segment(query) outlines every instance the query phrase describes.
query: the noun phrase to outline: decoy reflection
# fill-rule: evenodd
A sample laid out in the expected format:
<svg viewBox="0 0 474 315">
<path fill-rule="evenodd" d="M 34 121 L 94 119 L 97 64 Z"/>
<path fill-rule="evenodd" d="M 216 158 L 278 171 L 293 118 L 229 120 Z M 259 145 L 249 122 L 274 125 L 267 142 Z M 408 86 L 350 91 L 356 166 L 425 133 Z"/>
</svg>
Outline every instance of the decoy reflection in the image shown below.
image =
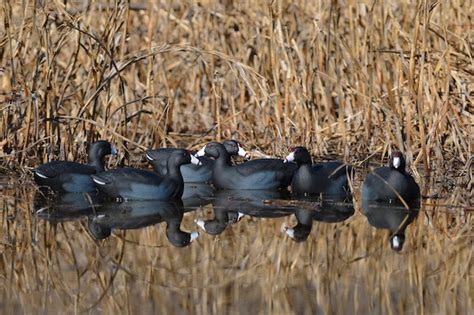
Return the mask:
<svg viewBox="0 0 474 315">
<path fill-rule="evenodd" d="M 39 190 L 35 195 L 33 204 L 33 208 L 37 217 L 41 219 L 53 222 L 71 221 L 93 214 L 95 209 L 103 202 L 103 197 L 95 193 L 73 193 L 51 194 L 45 194 Z"/>
<path fill-rule="evenodd" d="M 176 247 L 183 247 L 188 245 L 198 237 L 199 233 L 195 232 L 189 233 L 181 230 L 180 226 L 183 218 L 183 207 L 181 202 L 169 202 L 153 200 L 154 201 L 131 201 L 119 203 L 111 202 L 103 205 L 98 211 L 96 215 L 89 217 L 88 225 L 91 235 L 98 240 L 106 238 L 110 236 L 113 229 L 127 230 L 132 229 L 137 229 L 164 222 L 166 222 L 166 235 L 169 242 Z"/>
<path fill-rule="evenodd" d="M 214 195 L 214 188 L 208 184 L 196 183 L 184 183 L 184 189 L 182 199 L 183 205 L 185 210 L 195 210 L 196 208 L 204 206 L 212 202 L 212 199 Z"/>
<path fill-rule="evenodd" d="M 329 223 L 338 223 L 346 220 L 354 214 L 354 208 L 352 203 L 352 200 L 344 195 L 338 196 L 334 195 L 334 196 L 322 198 L 310 197 L 300 198 L 295 201 L 294 206 L 297 207 L 295 211 L 295 216 L 297 220 L 297 225 L 291 228 L 285 227 L 284 229 L 287 235 L 292 239 L 298 242 L 301 242 L 306 240 L 311 232 L 314 221 Z"/>
<path fill-rule="evenodd" d="M 287 204 L 280 204 L 279 201 L 289 196 L 288 192 L 273 190 L 219 190 L 215 192 L 215 197 L 213 204 L 214 218 L 207 220 L 199 219 L 195 221 L 203 230 L 210 234 L 215 235 L 222 233 L 228 225 L 238 222 L 244 215 L 256 217 L 262 217 L 273 218 L 288 215 L 292 213 L 292 209 L 288 209 Z"/>
<path fill-rule="evenodd" d="M 390 245 L 392 250 L 402 251 L 405 240 L 405 231 L 408 225 L 412 223 L 418 215 L 420 203 L 419 200 L 414 201 L 408 204 L 409 210 L 402 203 L 396 202 L 391 203 L 382 201 L 375 201 L 362 199 L 362 207 L 364 215 L 366 216 L 369 223 L 371 225 L 378 229 L 388 229 L 390 232 Z"/>
</svg>

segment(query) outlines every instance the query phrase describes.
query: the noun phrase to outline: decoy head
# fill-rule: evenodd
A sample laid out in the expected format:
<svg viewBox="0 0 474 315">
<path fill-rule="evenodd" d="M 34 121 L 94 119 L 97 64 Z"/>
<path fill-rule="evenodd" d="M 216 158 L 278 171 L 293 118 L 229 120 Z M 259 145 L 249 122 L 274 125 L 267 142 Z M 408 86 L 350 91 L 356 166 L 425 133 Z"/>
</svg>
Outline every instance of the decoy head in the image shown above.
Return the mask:
<svg viewBox="0 0 474 315">
<path fill-rule="evenodd" d="M 197 165 L 202 165 L 201 161 L 190 152 L 190 151 L 182 149 L 177 150 L 173 151 L 168 159 L 168 166 L 170 165 L 169 163 L 173 163 L 177 166 L 178 166 L 191 163 Z"/>
<path fill-rule="evenodd" d="M 405 169 L 405 163 L 406 165 L 405 159 L 403 155 L 400 151 L 396 151 L 394 152 L 393 152 L 390 163 L 390 167 L 397 170 L 402 171 L 406 170 Z"/>
<path fill-rule="evenodd" d="M 238 155 L 245 158 L 246 160 L 250 159 L 250 156 L 247 151 L 243 149 L 241 143 L 235 140 L 227 140 L 223 142 L 223 144 L 227 152 L 231 155 Z"/>
<path fill-rule="evenodd" d="M 88 149 L 88 152 L 89 160 L 97 159 L 101 159 L 103 158 L 107 155 L 113 155 L 113 156 L 117 155 L 117 149 L 111 145 L 108 141 L 104 140 L 98 140 L 90 145 Z"/>
<path fill-rule="evenodd" d="M 216 142 L 210 142 L 207 144 L 200 150 L 195 154 L 196 157 L 205 156 L 212 157 L 217 159 L 222 153 L 225 154 L 227 153 L 224 146 L 220 143 Z"/>
<path fill-rule="evenodd" d="M 311 156 L 309 152 L 306 148 L 301 146 L 296 146 L 298 147 L 294 147 L 290 148 L 290 152 L 287 156 L 284 161 L 285 163 L 290 162 L 295 162 L 300 165 L 303 164 L 310 164 L 312 163 Z"/>
</svg>

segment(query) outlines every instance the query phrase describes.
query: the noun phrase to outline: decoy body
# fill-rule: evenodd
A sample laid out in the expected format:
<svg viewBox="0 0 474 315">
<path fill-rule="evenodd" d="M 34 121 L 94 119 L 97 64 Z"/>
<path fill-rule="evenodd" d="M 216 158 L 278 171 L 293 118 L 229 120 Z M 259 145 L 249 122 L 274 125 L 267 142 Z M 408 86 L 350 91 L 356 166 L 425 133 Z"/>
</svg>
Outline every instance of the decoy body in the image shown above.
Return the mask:
<svg viewBox="0 0 474 315">
<path fill-rule="evenodd" d="M 197 156 L 207 156 L 215 159 L 212 176 L 212 182 L 217 189 L 235 189 L 258 190 L 266 190 L 282 188 L 286 188 L 291 181 L 293 174 L 297 167 L 296 164 L 286 164 L 282 161 L 277 159 L 261 159 L 248 161 L 237 165 L 231 165 L 230 156 L 224 146 L 217 142 L 210 142 L 197 153 Z"/>
<path fill-rule="evenodd" d="M 167 175 L 162 175 L 158 173 L 134 168 L 122 168 L 108 171 L 93 175 L 91 175 L 99 191 L 113 198 L 121 198 L 127 200 L 166 200 L 181 199 L 183 192 L 184 184 L 180 169 L 181 165 L 190 163 L 199 164 L 200 162 L 186 150 L 179 149 L 172 152 L 169 156 L 167 163 Z"/>
<path fill-rule="evenodd" d="M 343 195 L 347 194 L 349 191 L 348 175 L 352 172 L 352 169 L 343 163 L 338 161 L 328 162 L 312 165 L 311 155 L 305 147 L 300 146 L 291 149 L 289 155 L 286 157 L 285 162 L 296 162 L 298 169 L 293 176 L 291 184 L 292 193 L 298 195 L 315 195 L 320 194 Z"/>
<path fill-rule="evenodd" d="M 210 182 L 212 179 L 212 171 L 214 162 L 211 158 L 204 156 L 198 157 L 202 165 L 186 164 L 181 166 L 181 172 L 185 183 L 197 183 Z M 167 160 L 170 154 L 176 150 L 180 150 L 173 148 L 160 148 L 162 149 L 146 150 L 146 157 L 151 164 L 154 160 L 156 162 L 152 164 L 157 172 L 163 175 L 167 175 Z M 227 140 L 222 143 L 230 156 L 238 155 L 248 159 L 249 155 L 241 146 L 239 142 L 235 140 Z"/>
<path fill-rule="evenodd" d="M 389 167 L 379 167 L 369 174 L 365 180 L 362 187 L 362 199 L 383 201 L 398 200 L 403 199 L 403 201 L 408 202 L 419 199 L 420 197 L 420 190 L 418 185 L 412 176 L 407 173 L 405 169 L 405 159 L 402 153 L 397 151 L 392 154 Z"/>
<path fill-rule="evenodd" d="M 74 193 L 85 192 L 92 192 L 97 190 L 91 177 L 92 174 L 96 174 L 104 171 L 104 160 L 105 156 L 110 154 L 114 155 L 118 152 L 113 148 L 109 142 L 101 140 L 90 145 L 88 152 L 88 164 L 83 164 L 70 161 L 55 161 L 44 164 L 33 170 L 35 182 L 40 186 L 46 186 L 57 192 L 70 192 Z"/>
</svg>

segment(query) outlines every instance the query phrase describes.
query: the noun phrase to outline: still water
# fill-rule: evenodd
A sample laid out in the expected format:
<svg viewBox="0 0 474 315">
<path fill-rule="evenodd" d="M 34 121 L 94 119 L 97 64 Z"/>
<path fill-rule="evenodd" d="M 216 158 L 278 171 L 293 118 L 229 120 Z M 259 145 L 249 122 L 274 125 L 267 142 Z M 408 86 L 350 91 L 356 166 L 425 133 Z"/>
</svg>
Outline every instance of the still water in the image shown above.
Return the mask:
<svg viewBox="0 0 474 315">
<path fill-rule="evenodd" d="M 208 185 L 187 185 L 182 202 L 110 202 L 91 194 L 68 194 L 60 196 L 45 196 L 34 187 L 29 180 L 4 178 L 0 180 L 3 211 L 1 216 L 0 267 L 1 313 L 77 313 L 246 314 L 469 314 L 474 309 L 472 208 L 451 200 L 429 199 L 407 211 L 403 205 L 359 202 L 357 194 L 352 197 L 294 198 L 279 192 L 253 191 L 215 191 Z"/>
</svg>

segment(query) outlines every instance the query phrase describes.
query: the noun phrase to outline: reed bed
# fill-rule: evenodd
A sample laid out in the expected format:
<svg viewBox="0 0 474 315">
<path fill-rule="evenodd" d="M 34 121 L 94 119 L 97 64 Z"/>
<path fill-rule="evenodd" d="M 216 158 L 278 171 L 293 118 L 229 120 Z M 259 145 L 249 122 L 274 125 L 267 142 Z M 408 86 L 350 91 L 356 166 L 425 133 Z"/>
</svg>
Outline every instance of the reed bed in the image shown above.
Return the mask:
<svg viewBox="0 0 474 315">
<path fill-rule="evenodd" d="M 118 144 L 123 153 L 118 163 L 129 163 L 146 147 L 173 146 L 198 147 L 210 139 L 237 138 L 253 149 L 255 154 L 283 155 L 289 145 L 301 144 L 310 147 L 313 154 L 324 157 L 341 156 L 351 162 L 361 162 L 371 153 L 380 156 L 395 148 L 405 151 L 413 168 L 422 168 L 424 176 L 438 164 L 459 169 L 472 157 L 472 77 L 474 70 L 472 59 L 472 8 L 467 1 L 434 2 L 422 1 L 393 3 L 302 1 L 277 1 L 257 3 L 246 1 L 156 3 L 101 1 L 81 2 L 5 2 L 0 12 L 4 28 L 0 32 L 1 101 L 2 157 L 7 166 L 30 166 L 54 158 L 79 159 L 83 153 L 83 142 L 103 138 Z"/>
<path fill-rule="evenodd" d="M 260 314 L 277 313 L 435 313 L 466 314 L 472 308 L 472 245 L 473 125 L 473 8 L 468 1 L 262 1 L 186 1 L 176 2 L 56 1 L 4 1 L 0 6 L 0 174 L 18 177 L 14 183 L 0 183 L 3 206 L 0 222 L 0 291 L 4 312 L 105 312 L 244 313 L 257 310 Z M 406 249 L 400 254 L 389 251 L 387 234 L 370 228 L 358 209 L 350 220 L 337 224 L 315 223 L 309 241 L 295 244 L 280 233 L 281 225 L 293 219 L 264 220 L 248 219 L 217 237 L 205 235 L 187 249 L 170 248 L 160 226 L 119 234 L 98 244 L 87 233 L 83 222 L 53 224 L 37 220 L 32 211 L 29 168 L 53 159 L 84 160 L 87 142 L 106 138 L 119 147 L 120 157 L 110 161 L 110 166 L 143 164 L 141 157 L 144 148 L 181 146 L 195 150 L 209 140 L 239 139 L 254 156 L 283 156 L 292 145 L 306 145 L 317 159 L 340 158 L 356 166 L 355 191 L 371 165 L 381 165 L 393 149 L 403 150 L 424 195 L 442 197 L 425 201 L 419 219 L 408 228 Z M 185 215 L 184 228 L 192 231 L 194 214 Z"/>
</svg>

